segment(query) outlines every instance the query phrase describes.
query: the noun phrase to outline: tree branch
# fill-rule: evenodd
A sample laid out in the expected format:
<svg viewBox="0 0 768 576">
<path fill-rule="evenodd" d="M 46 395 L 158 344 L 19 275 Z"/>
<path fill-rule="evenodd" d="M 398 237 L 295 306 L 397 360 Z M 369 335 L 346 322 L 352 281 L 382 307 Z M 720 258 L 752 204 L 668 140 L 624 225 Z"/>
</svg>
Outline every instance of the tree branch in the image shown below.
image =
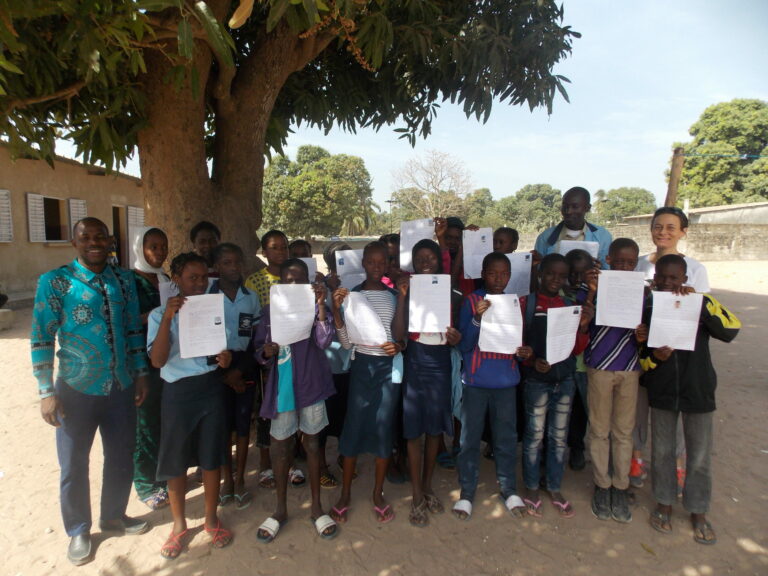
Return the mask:
<svg viewBox="0 0 768 576">
<path fill-rule="evenodd" d="M 75 83 L 70 86 L 46 95 L 30 98 L 11 100 L 4 110 L 4 114 L 7 115 L 16 108 L 24 108 L 32 105 L 50 101 L 68 99 L 78 94 L 81 89 L 86 85 L 86 81 L 82 80 Z"/>
</svg>

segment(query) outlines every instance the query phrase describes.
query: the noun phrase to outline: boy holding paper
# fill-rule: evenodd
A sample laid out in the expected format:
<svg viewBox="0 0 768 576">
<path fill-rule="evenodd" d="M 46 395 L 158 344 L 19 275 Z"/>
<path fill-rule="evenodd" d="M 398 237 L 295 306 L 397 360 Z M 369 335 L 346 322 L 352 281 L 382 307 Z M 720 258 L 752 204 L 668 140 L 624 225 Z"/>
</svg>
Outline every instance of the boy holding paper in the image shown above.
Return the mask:
<svg viewBox="0 0 768 576">
<path fill-rule="evenodd" d="M 561 294 L 568 280 L 569 270 L 565 257 L 555 252 L 544 257 L 539 268 L 539 290 L 521 300 L 521 309 L 525 311 L 524 342 L 532 348 L 533 353 L 526 361 L 524 396 L 526 413 L 526 426 L 523 444 L 523 477 L 528 493 L 525 501 L 529 514 L 540 518 L 542 502 L 539 495 L 540 465 L 543 439 L 546 431 L 547 440 L 546 455 L 546 488 L 561 517 L 570 518 L 575 514 L 570 503 L 560 492 L 564 468 L 564 458 L 569 417 L 575 389 L 574 373 L 576 365 L 576 356 L 584 350 L 588 342 L 588 327 L 593 315 L 593 307 L 586 302 L 580 310 Z M 557 348 L 563 353 L 564 359 L 553 358 Z M 559 312 L 555 309 L 568 307 L 568 311 Z M 563 329 L 570 326 L 572 331 Z"/>
<path fill-rule="evenodd" d="M 683 506 L 690 514 L 694 541 L 703 544 L 714 544 L 717 540 L 715 532 L 706 518 L 711 497 L 711 473 L 710 466 L 713 432 L 713 416 L 717 381 L 709 349 L 710 336 L 729 343 L 737 334 L 742 324 L 733 314 L 708 294 L 704 294 L 693 351 L 675 350 L 668 346 L 652 348 L 645 341 L 640 348 L 640 364 L 647 372 L 644 378 L 651 410 L 652 462 L 651 470 L 654 496 L 658 505 L 651 515 L 650 522 L 653 528 L 663 533 L 671 533 L 671 508 L 676 499 L 676 432 L 678 417 L 682 417 L 683 429 L 687 449 L 686 460 L 687 472 L 683 489 Z M 654 280 L 657 291 L 681 294 L 683 286 L 687 281 L 687 264 L 682 256 L 670 254 L 657 259 Z M 653 303 L 649 298 L 643 315 L 653 320 Z"/>
<path fill-rule="evenodd" d="M 293 459 L 295 434 L 301 429 L 303 444 L 306 452 L 312 499 L 311 517 L 318 534 L 325 539 L 331 539 L 337 535 L 337 524 L 323 511 L 320 499 L 320 453 L 319 434 L 328 424 L 325 402 L 334 392 L 332 374 L 323 350 L 330 345 L 335 332 L 325 301 L 326 289 L 321 283 L 306 288 L 314 292 L 315 314 L 309 337 L 285 346 L 272 340 L 273 329 L 270 308 L 276 301 L 262 309 L 262 318 L 255 331 L 253 342 L 257 361 L 269 368 L 260 415 L 270 420 L 270 452 L 275 475 L 277 498 L 277 510 L 258 528 L 257 539 L 264 543 L 272 542 L 287 519 L 287 505 L 286 500 L 289 472 Z M 280 267 L 280 284 L 309 284 L 307 264 L 299 259 L 287 259 Z"/>
<path fill-rule="evenodd" d="M 520 347 L 508 354 L 481 351 L 479 340 L 483 316 L 492 305 L 486 295 L 502 295 L 510 277 L 511 265 L 505 254 L 493 252 L 484 257 L 482 267 L 482 277 L 485 287 L 473 292 L 465 299 L 460 312 L 459 331 L 462 337 L 458 345 L 464 358 L 463 379 L 463 396 L 461 410 L 461 438 L 458 459 L 459 482 L 461 489 L 460 498 L 453 507 L 453 513 L 460 519 L 466 520 L 470 517 L 479 477 L 480 444 L 485 422 L 486 411 L 490 414 L 497 479 L 500 487 L 500 495 L 510 513 L 519 518 L 525 510 L 525 504 L 517 494 L 516 481 L 516 388 L 520 380 L 518 359 L 529 359 L 532 354 L 531 347 Z"/>
<path fill-rule="evenodd" d="M 613 519 L 618 522 L 627 523 L 633 518 L 627 496 L 629 485 L 629 472 L 633 446 L 632 433 L 634 428 L 640 369 L 638 358 L 638 338 L 643 339 L 647 336 L 647 328 L 641 324 L 641 310 L 639 309 L 636 329 L 597 324 L 594 320 L 590 327 L 590 341 L 584 353 L 588 379 L 589 445 L 595 487 L 592 503 L 592 512 L 600 520 Z M 639 290 L 637 296 L 639 305 L 643 298 L 643 277 L 634 271 L 639 255 L 639 246 L 632 239 L 618 238 L 611 243 L 606 260 L 611 270 L 635 275 Z M 593 276 L 589 288 L 588 301 L 593 297 L 595 288 L 599 291 L 598 300 L 611 297 L 606 288 L 600 291 L 599 277 Z"/>
</svg>

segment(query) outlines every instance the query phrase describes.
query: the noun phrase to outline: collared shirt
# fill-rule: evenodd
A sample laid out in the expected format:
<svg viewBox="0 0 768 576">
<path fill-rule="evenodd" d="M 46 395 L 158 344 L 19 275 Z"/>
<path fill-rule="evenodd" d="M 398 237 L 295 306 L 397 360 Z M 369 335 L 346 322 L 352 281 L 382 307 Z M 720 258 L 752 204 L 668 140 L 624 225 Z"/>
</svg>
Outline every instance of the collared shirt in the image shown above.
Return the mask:
<svg viewBox="0 0 768 576">
<path fill-rule="evenodd" d="M 269 303 L 270 297 L 270 286 L 280 283 L 280 277 L 272 274 L 264 267 L 251 274 L 246 280 L 244 284 L 250 290 L 254 291 L 258 294 L 260 303 L 262 309 L 266 307 Z"/>
<path fill-rule="evenodd" d="M 170 346 L 167 361 L 160 371 L 162 379 L 167 382 L 174 382 L 186 377 L 201 375 L 217 369 L 217 364 L 208 365 L 206 356 L 191 358 L 181 358 L 180 353 L 179 328 L 178 314 L 175 314 L 171 321 L 170 332 Z M 147 353 L 151 352 L 152 346 L 158 334 L 159 328 L 166 306 L 163 305 L 153 310 L 148 317 Z"/>
<path fill-rule="evenodd" d="M 241 285 L 238 289 L 233 301 L 224 293 L 224 304 L 225 324 L 227 340 L 227 349 L 234 351 L 242 351 L 246 350 L 252 338 L 253 332 L 261 316 L 261 308 L 258 295 Z M 220 287 L 218 278 L 210 285 L 209 294 L 223 293 Z"/>
<path fill-rule="evenodd" d="M 59 367 L 57 378 L 81 393 L 100 396 L 109 395 L 114 383 L 122 390 L 131 386 L 136 378 L 148 373 L 148 361 L 143 343 L 143 333 L 134 278 L 130 271 L 108 266 L 99 275 L 84 267 L 76 259 L 71 263 L 40 276 L 35 299 L 31 331 L 31 340 L 33 371 L 38 383 L 40 397 L 47 397 L 54 393 L 53 371 L 55 344 L 57 337 L 59 344 Z"/>
<path fill-rule="evenodd" d="M 562 221 L 558 225 L 548 228 L 538 235 L 535 245 L 535 250 L 543 256 L 559 251 L 559 244 L 562 239 L 574 239 L 599 243 L 598 258 L 602 264 L 603 270 L 608 268 L 606 259 L 609 247 L 612 241 L 612 237 L 609 231 L 602 227 L 586 221 L 579 235 L 575 238 L 564 236 L 565 225 Z"/>
</svg>

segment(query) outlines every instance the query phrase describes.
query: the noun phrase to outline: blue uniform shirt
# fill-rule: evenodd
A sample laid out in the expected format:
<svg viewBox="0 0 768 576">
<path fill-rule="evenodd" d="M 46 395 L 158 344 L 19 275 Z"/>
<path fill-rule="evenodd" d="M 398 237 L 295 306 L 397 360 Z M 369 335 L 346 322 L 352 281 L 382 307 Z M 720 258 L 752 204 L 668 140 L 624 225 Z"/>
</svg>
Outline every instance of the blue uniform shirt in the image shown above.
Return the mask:
<svg viewBox="0 0 768 576">
<path fill-rule="evenodd" d="M 224 293 L 224 302 L 225 324 L 227 339 L 227 349 L 234 351 L 245 351 L 250 343 L 254 329 L 261 316 L 261 308 L 259 298 L 256 292 L 249 290 L 242 284 L 238 290 L 234 301 L 229 299 Z M 210 294 L 222 293 L 218 279 L 213 281 L 209 289 Z"/>
</svg>

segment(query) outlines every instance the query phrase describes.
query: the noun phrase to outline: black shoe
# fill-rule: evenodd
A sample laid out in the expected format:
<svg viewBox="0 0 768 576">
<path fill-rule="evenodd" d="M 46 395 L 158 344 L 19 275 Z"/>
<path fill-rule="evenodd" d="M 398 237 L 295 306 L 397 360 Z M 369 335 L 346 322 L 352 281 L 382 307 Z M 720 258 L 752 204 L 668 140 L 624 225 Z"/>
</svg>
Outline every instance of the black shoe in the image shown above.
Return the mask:
<svg viewBox="0 0 768 576">
<path fill-rule="evenodd" d="M 123 518 L 105 521 L 104 520 L 100 521 L 99 525 L 102 532 L 108 532 L 117 533 L 125 535 L 139 535 L 145 533 L 150 530 L 151 526 L 149 522 L 133 518 L 124 515 Z"/>
<path fill-rule="evenodd" d="M 580 471 L 584 469 L 586 465 L 584 450 L 580 448 L 571 448 L 569 456 L 569 466 L 572 470 L 576 471 Z"/>
<path fill-rule="evenodd" d="M 601 488 L 596 485 L 592 501 L 592 511 L 595 517 L 601 520 L 609 520 L 611 517 L 611 491 L 608 489 Z"/>
<path fill-rule="evenodd" d="M 90 534 L 85 533 L 72 537 L 68 548 L 67 557 L 72 564 L 76 566 L 80 566 L 91 561 L 91 539 Z"/>
<path fill-rule="evenodd" d="M 611 517 L 616 521 L 622 523 L 629 523 L 632 519 L 632 513 L 629 506 L 629 502 L 627 496 L 627 490 L 620 490 L 612 487 L 611 492 Z"/>
</svg>

